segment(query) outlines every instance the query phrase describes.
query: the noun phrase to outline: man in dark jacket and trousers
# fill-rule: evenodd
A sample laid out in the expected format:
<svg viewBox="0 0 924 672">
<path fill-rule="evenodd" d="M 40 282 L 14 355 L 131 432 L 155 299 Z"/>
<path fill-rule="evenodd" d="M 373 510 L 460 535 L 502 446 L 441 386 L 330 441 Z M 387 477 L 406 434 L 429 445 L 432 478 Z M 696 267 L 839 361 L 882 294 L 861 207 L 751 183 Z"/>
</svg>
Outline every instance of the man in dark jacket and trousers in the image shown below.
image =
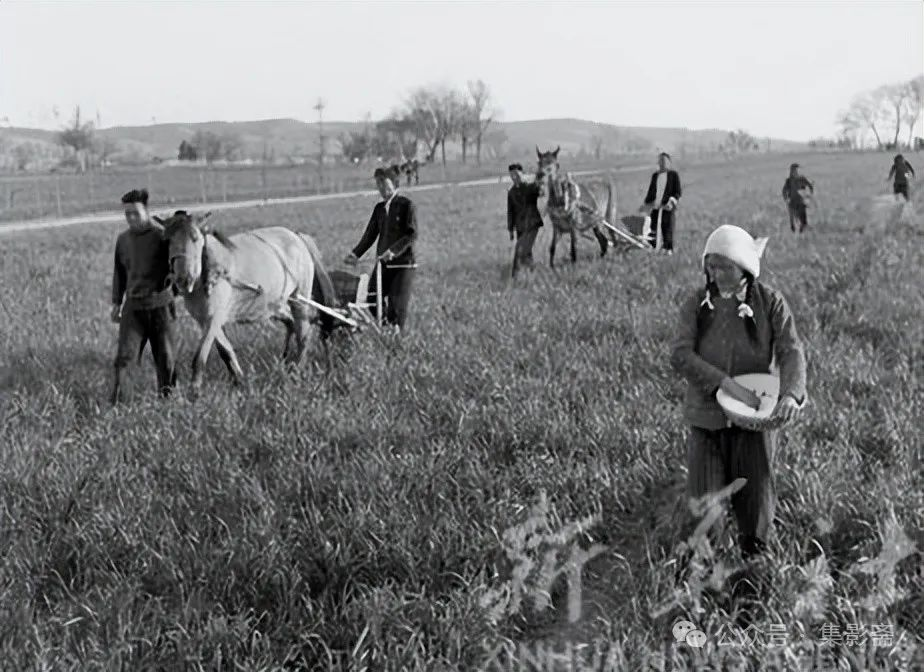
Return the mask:
<svg viewBox="0 0 924 672">
<path fill-rule="evenodd" d="M 915 177 L 914 171 L 910 163 L 907 162 L 901 154 L 895 156 L 894 161 L 887 178 L 887 181 L 893 181 L 893 192 L 896 196 L 900 195 L 904 196 L 905 201 L 910 200 L 909 193 L 909 176 Z"/>
<path fill-rule="evenodd" d="M 651 229 L 649 239 L 651 247 L 657 247 L 657 240 L 659 230 L 662 238 L 662 247 L 670 256 L 673 252 L 673 239 L 675 211 L 682 194 L 680 178 L 678 173 L 670 168 L 672 158 L 665 152 L 661 152 L 658 158 L 659 169 L 652 174 L 645 200 L 640 212 L 650 209 Z"/>
<path fill-rule="evenodd" d="M 144 189 L 128 191 L 121 199 L 129 229 L 120 234 L 116 243 L 114 258 L 111 319 L 120 325 L 113 386 L 110 400 L 114 404 L 119 401 L 121 380 L 124 369 L 134 357 L 140 357 L 146 343 L 150 341 L 152 356 L 156 367 L 158 388 L 162 396 L 168 396 L 176 385 L 176 319 L 175 296 L 169 277 L 169 245 L 160 226 L 151 220 L 147 208 L 148 192 Z"/>
<path fill-rule="evenodd" d="M 802 191 L 808 189 L 814 196 L 814 184 L 799 172 L 799 164 L 793 163 L 790 167 L 790 174 L 784 183 L 782 190 L 782 195 L 788 206 L 791 229 L 794 232 L 804 232 L 807 227 L 807 209 Z M 796 220 L 800 224 L 797 231 Z"/>
<path fill-rule="evenodd" d="M 510 164 L 508 169 L 513 185 L 508 191 L 507 198 L 507 226 L 511 242 L 516 235 L 516 244 L 512 272 L 514 277 L 520 264 L 532 269 L 534 263 L 532 251 L 539 229 L 543 224 L 538 207 L 539 186 L 536 182 L 528 183 L 523 180 L 522 165 L 518 163 Z"/>
<path fill-rule="evenodd" d="M 377 168 L 374 173 L 376 185 L 383 200 L 375 205 L 367 227 L 358 244 L 344 260 L 346 264 L 355 265 L 377 239 L 376 255 L 382 266 L 382 285 L 383 303 L 387 303 L 382 322 L 395 326 L 399 333 L 405 326 L 414 272 L 416 263 L 413 246 L 418 236 L 415 206 L 411 200 L 398 193 L 399 174 L 391 168 L 385 169 Z"/>
</svg>

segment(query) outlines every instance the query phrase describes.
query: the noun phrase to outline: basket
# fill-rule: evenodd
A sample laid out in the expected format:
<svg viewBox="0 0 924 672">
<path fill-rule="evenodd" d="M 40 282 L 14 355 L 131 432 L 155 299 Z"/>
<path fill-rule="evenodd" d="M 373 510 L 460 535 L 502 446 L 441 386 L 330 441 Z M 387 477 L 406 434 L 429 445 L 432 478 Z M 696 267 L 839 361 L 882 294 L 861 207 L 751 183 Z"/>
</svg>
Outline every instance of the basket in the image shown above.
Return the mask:
<svg viewBox="0 0 924 672">
<path fill-rule="evenodd" d="M 629 215 L 621 217 L 621 221 L 632 234 L 636 236 L 640 236 L 644 233 L 648 217 L 640 215 Z"/>
<path fill-rule="evenodd" d="M 375 291 L 366 291 L 365 296 L 359 296 L 361 288 L 364 284 L 368 287 L 368 276 L 360 275 L 340 270 L 332 270 L 328 274 L 334 287 L 340 306 L 343 307 L 350 303 L 363 303 L 375 301 Z"/>
<path fill-rule="evenodd" d="M 760 408 L 756 410 L 733 398 L 720 389 L 716 394 L 717 401 L 727 417 L 736 426 L 753 431 L 765 431 L 780 426 L 781 420 L 771 419 L 778 399 L 780 380 L 776 375 L 756 373 L 739 375 L 731 379 L 756 393 L 760 399 Z"/>
</svg>

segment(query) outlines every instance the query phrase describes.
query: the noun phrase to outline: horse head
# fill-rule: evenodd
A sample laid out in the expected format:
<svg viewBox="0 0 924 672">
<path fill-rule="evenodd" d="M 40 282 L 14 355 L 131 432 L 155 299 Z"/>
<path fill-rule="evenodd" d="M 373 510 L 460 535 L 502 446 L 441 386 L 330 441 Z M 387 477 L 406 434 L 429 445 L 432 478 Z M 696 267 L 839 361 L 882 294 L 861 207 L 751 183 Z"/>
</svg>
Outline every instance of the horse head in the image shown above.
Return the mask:
<svg viewBox="0 0 924 672">
<path fill-rule="evenodd" d="M 541 152 L 537 145 L 536 149 L 538 160 L 536 177 L 536 181 L 540 188 L 540 195 L 544 197 L 550 191 L 555 191 L 555 186 L 561 179 L 559 169 L 558 155 L 560 150 L 560 145 L 553 151 Z"/>
<path fill-rule="evenodd" d="M 154 220 L 163 227 L 164 236 L 169 242 L 169 263 L 171 276 L 178 287 L 187 294 L 191 293 L 203 272 L 203 254 L 205 247 L 206 236 L 210 231 L 207 221 L 211 215 L 211 211 L 201 215 L 192 215 L 183 210 L 179 210 L 165 220 L 155 216 Z"/>
</svg>

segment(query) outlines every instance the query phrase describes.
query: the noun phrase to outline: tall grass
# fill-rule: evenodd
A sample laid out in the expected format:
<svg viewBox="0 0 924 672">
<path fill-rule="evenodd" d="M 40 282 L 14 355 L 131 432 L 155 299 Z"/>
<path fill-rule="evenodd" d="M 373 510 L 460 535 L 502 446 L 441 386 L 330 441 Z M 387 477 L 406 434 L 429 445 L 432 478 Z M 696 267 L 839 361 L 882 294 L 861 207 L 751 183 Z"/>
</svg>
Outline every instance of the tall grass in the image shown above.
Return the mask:
<svg viewBox="0 0 924 672">
<path fill-rule="evenodd" d="M 778 193 L 787 170 L 768 161 L 688 170 L 674 258 L 629 252 L 595 260 L 593 243 L 581 241 L 578 265 L 539 269 L 510 283 L 502 186 L 417 194 L 421 235 L 411 328 L 398 346 L 368 336 L 335 342 L 332 378 L 320 382 L 324 359 L 318 350 L 294 373 L 280 367 L 281 330 L 237 326 L 228 333 L 250 378 L 244 389 L 231 390 L 218 357 L 211 357 L 206 392 L 162 403 L 153 396 L 154 372 L 146 358 L 127 403 L 113 410 L 104 406 L 117 328 L 106 320 L 112 246 L 120 226 L 103 225 L 4 238 L 2 271 L 0 480 L 0 667 L 11 670 L 300 669 L 446 670 L 490 668 L 486 655 L 505 643 L 606 641 L 621 669 L 643 669 L 664 652 L 676 615 L 687 614 L 711 633 L 731 621 L 724 592 L 696 587 L 697 574 L 677 584 L 674 562 L 683 526 L 684 435 L 679 409 L 684 384 L 669 367 L 666 355 L 679 298 L 700 284 L 699 255 L 708 231 L 728 221 L 770 237 L 764 281 L 784 291 L 807 347 L 811 409 L 804 421 L 784 432 L 775 461 L 779 505 L 768 592 L 755 625 L 786 624 L 790 670 L 800 650 L 819 642 L 822 624 L 890 624 L 897 642 L 890 669 L 910 669 L 924 642 L 924 476 L 921 439 L 922 363 L 921 221 L 894 223 L 880 236 L 859 205 L 880 186 L 878 156 L 819 157 L 804 169 L 817 183 L 826 210 L 802 238 L 790 235 Z M 597 516 L 587 535 L 608 550 L 585 566 L 582 619 L 568 623 L 563 578 L 552 591 L 553 610 L 530 609 L 492 621 L 482 598 L 513 575 L 502 539 L 546 492 L 553 523 Z M 216 222 L 229 231 L 279 223 L 315 235 L 331 266 L 359 237 L 373 200 L 219 213 Z M 679 656 L 679 669 L 733 669 L 729 654 L 710 644 L 693 663 Z M 918 549 L 877 574 L 859 570 L 903 543 Z M 621 214 L 640 201 L 646 184 L 618 180 Z M 710 567 L 737 569 L 733 546 L 724 542 Z M 765 648 L 735 648 L 734 656 L 759 668 Z M 182 381 L 196 333 L 185 316 Z M 542 232 L 535 256 L 545 261 L 549 232 Z M 843 646 L 839 655 L 857 658 L 859 649 Z"/>
</svg>

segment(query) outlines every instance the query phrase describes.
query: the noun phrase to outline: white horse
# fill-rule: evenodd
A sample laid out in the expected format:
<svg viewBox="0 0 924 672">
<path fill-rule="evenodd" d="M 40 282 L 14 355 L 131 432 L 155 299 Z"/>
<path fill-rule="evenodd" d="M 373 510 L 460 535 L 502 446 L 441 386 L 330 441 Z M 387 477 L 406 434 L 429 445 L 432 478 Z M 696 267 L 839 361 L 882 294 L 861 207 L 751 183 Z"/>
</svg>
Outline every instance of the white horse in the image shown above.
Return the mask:
<svg viewBox="0 0 924 672">
<path fill-rule="evenodd" d="M 214 341 L 235 385 L 241 382 L 243 373 L 234 350 L 222 328 L 228 323 L 253 323 L 268 320 L 280 321 L 287 329 L 283 358 L 292 363 L 300 362 L 306 347 L 312 312 L 306 297 L 324 306 L 335 307 L 337 303 L 334 287 L 322 264 L 320 253 L 312 237 L 281 227 L 267 227 L 227 237 L 220 232 L 211 230 L 206 221 L 211 213 L 193 216 L 181 210 L 166 220 L 154 217 L 163 227 L 170 246 L 170 267 L 173 280 L 183 297 L 188 311 L 200 326 L 201 337 L 194 357 L 192 383 L 194 387 L 200 387 L 205 364 Z M 321 340 L 325 339 L 334 328 L 333 316 L 318 310 Z M 290 348 L 293 334 L 296 340 L 296 349 Z"/>
</svg>

